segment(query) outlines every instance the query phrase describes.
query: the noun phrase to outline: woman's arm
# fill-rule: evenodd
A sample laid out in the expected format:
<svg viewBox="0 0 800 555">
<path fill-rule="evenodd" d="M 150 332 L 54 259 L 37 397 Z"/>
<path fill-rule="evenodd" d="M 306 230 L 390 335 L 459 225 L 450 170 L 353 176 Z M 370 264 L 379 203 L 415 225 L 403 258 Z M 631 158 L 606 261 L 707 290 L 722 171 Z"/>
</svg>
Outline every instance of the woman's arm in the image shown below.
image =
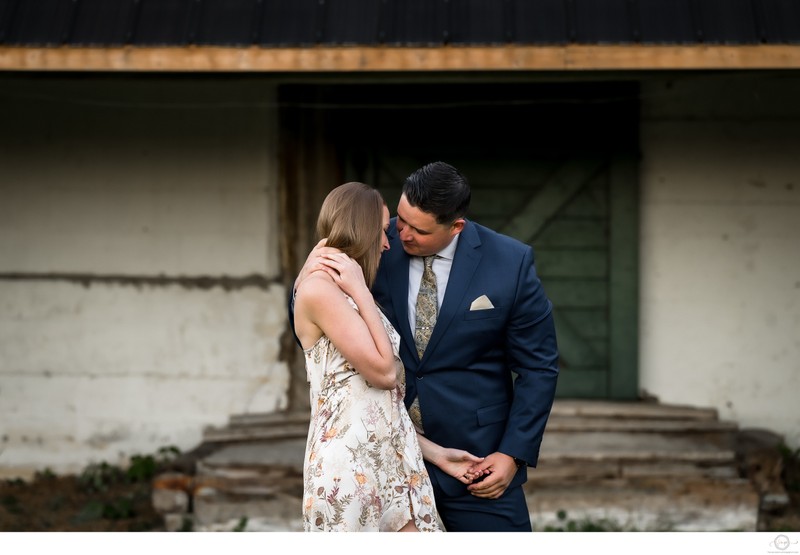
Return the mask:
<svg viewBox="0 0 800 555">
<path fill-rule="evenodd" d="M 439 467 L 442 471 L 465 484 L 470 484 L 472 481 L 481 476 L 482 472 L 474 472 L 473 467 L 484 460 L 483 457 L 478 457 L 473 455 L 466 451 L 450 448 L 445 448 L 433 442 L 420 433 L 417 433 L 418 440 L 421 448 L 424 459 Z"/>
<path fill-rule="evenodd" d="M 367 287 L 360 266 L 344 253 L 325 254 L 324 272 L 316 272 L 310 275 L 298 285 L 295 309 L 295 328 L 302 345 L 307 348 L 321 335 L 326 335 L 350 364 L 357 371 L 373 386 L 380 389 L 394 389 L 397 384 L 396 368 L 393 347 L 371 293 Z M 348 294 L 359 308 L 355 311 L 341 292 Z"/>
</svg>

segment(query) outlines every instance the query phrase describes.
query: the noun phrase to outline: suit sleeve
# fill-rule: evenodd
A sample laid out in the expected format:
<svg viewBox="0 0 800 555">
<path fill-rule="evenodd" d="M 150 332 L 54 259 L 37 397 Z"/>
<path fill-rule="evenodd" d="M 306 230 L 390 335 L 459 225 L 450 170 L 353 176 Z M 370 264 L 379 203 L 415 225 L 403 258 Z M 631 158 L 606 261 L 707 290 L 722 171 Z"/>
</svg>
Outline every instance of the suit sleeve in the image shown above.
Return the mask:
<svg viewBox="0 0 800 555">
<path fill-rule="evenodd" d="M 533 250 L 528 246 L 520 267 L 514 306 L 507 328 L 507 363 L 509 370 L 515 373 L 514 394 L 506 430 L 498 451 L 525 461 L 531 466 L 536 466 L 544 431 L 554 400 L 558 374 L 558 351 L 551 303 L 546 296 L 534 267 Z"/>
</svg>

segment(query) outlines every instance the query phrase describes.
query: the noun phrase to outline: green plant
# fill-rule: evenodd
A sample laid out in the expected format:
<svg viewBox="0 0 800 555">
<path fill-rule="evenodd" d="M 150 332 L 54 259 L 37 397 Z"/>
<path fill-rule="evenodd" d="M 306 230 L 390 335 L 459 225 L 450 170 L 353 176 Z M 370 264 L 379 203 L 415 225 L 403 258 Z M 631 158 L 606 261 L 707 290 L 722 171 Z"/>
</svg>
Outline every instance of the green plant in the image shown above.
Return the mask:
<svg viewBox="0 0 800 555">
<path fill-rule="evenodd" d="M 185 515 L 182 520 L 182 524 L 179 530 L 181 532 L 192 532 L 194 529 L 194 523 L 193 519 Z"/>
<path fill-rule="evenodd" d="M 35 480 L 46 480 L 55 478 L 56 474 L 49 468 L 46 468 L 42 470 L 35 472 L 34 477 Z"/>
<path fill-rule="evenodd" d="M 141 483 L 150 481 L 158 472 L 162 468 L 171 462 L 180 454 L 180 450 L 174 446 L 166 446 L 158 449 L 155 455 L 149 454 L 145 455 L 137 454 L 131 456 L 129 465 L 126 470 L 105 462 L 91 464 L 86 467 L 78 478 L 80 484 L 85 491 L 103 492 L 107 490 L 109 485 L 117 483 Z"/>
<path fill-rule="evenodd" d="M 130 464 L 126 472 L 126 477 L 129 483 L 143 482 L 152 479 L 156 474 L 158 465 L 155 458 L 151 455 L 135 455 L 131 457 Z"/>
<path fill-rule="evenodd" d="M 248 519 L 247 517 L 241 517 L 236 526 L 234 527 L 232 531 L 235 532 L 242 532 L 246 530 Z"/>
<path fill-rule="evenodd" d="M 123 479 L 124 473 L 119 467 L 113 466 L 105 462 L 89 464 L 78 477 L 78 481 L 82 489 L 89 492 L 102 492 L 107 490 L 109 485 L 116 483 Z"/>
</svg>

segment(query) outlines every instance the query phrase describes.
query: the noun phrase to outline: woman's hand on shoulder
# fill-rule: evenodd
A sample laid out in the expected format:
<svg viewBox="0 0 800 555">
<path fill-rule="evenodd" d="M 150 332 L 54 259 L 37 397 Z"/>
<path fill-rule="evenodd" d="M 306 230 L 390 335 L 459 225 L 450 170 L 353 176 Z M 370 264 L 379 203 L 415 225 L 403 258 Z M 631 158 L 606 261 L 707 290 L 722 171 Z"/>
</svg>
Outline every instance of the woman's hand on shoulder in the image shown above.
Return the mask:
<svg viewBox="0 0 800 555">
<path fill-rule="evenodd" d="M 339 287 L 345 293 L 354 299 L 358 299 L 362 295 L 369 292 L 368 288 L 365 282 L 362 267 L 353 259 L 344 253 L 339 252 L 335 253 L 325 253 L 321 254 L 321 262 L 322 267 Z"/>
<path fill-rule="evenodd" d="M 299 273 L 295 283 L 295 288 L 310 275 L 317 271 L 324 270 L 324 266 L 322 260 L 322 256 L 326 254 L 333 254 L 342 252 L 335 248 L 326 246 L 327 238 L 323 238 L 318 242 L 310 252 Z"/>
</svg>

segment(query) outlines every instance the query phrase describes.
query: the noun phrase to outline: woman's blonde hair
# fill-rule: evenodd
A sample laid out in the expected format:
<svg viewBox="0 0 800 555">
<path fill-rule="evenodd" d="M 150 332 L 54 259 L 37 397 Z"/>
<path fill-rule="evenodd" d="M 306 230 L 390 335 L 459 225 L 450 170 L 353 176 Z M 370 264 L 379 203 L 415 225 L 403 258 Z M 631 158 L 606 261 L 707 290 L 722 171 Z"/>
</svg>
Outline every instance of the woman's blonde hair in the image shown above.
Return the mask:
<svg viewBox="0 0 800 555">
<path fill-rule="evenodd" d="M 319 239 L 327 238 L 326 245 L 337 248 L 358 262 L 362 269 L 366 284 L 371 287 L 376 276 L 382 250 L 383 232 L 383 210 L 384 202 L 380 192 L 366 184 L 358 182 L 348 182 L 335 188 L 328 194 L 321 207 L 317 222 L 317 234 Z"/>
</svg>

